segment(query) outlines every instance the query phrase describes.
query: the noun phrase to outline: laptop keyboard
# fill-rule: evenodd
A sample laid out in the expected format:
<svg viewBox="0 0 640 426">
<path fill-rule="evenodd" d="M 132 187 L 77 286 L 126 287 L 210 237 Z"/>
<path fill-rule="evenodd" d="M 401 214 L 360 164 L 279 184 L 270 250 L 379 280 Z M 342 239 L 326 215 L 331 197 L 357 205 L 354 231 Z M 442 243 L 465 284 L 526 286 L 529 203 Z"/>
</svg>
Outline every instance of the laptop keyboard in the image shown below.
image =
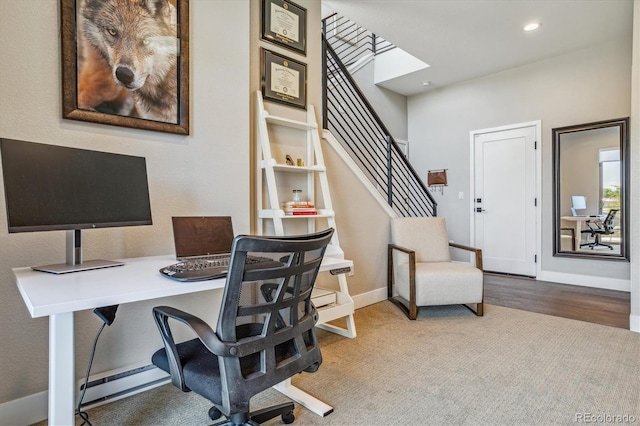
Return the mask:
<svg viewBox="0 0 640 426">
<path fill-rule="evenodd" d="M 207 280 L 225 277 L 228 271 L 230 255 L 208 255 L 206 256 L 200 256 L 196 258 L 187 259 L 160 269 L 160 273 L 169 278 L 180 281 L 196 281 Z M 270 258 L 253 256 L 248 256 L 246 260 L 246 265 L 254 265 L 246 269 L 255 269 L 258 267 L 272 267 L 282 265 L 282 263 L 277 262 Z"/>
</svg>

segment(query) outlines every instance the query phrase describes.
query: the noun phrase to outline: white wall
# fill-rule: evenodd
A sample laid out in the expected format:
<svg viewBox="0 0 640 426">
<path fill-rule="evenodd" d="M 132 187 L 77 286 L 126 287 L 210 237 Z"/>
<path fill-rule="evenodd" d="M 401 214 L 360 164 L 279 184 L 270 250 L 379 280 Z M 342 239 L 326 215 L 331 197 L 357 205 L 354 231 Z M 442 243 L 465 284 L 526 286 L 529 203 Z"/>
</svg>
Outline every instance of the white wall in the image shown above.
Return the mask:
<svg viewBox="0 0 640 426">
<path fill-rule="evenodd" d="M 418 173 L 424 176 L 428 169 L 448 168 L 449 185 L 442 196 L 437 196 L 439 215 L 446 217 L 452 240 L 469 243 L 470 212 L 469 205 L 469 131 L 537 120 L 542 120 L 542 141 L 539 145 L 542 150 L 542 270 L 564 273 L 575 273 L 626 280 L 630 277 L 629 263 L 557 258 L 552 256 L 553 233 L 552 228 L 552 159 L 551 129 L 557 127 L 629 116 L 631 85 L 631 40 L 618 40 L 441 89 L 410 97 L 408 101 L 409 138 L 411 142 L 411 160 Z M 465 200 L 458 200 L 459 191 L 465 194 Z"/>
<path fill-rule="evenodd" d="M 172 215 L 232 215 L 236 232 L 248 232 L 250 228 L 249 183 L 250 158 L 249 95 L 249 0 L 191 0 L 190 16 L 191 112 L 191 136 L 181 136 L 65 120 L 61 118 L 61 86 L 58 0 L 0 1 L 0 137 L 144 156 L 147 160 L 153 220 L 153 226 L 103 229 L 84 232 L 85 258 L 119 258 L 169 253 L 173 251 L 170 221 Z M 16 287 L 11 267 L 64 262 L 65 233 L 61 231 L 8 235 L 5 208 L 2 200 L 0 210 L 0 335 L 0 363 L 3 367 L 0 389 L 0 403 L 46 390 L 48 373 L 48 319 L 31 319 Z M 162 344 L 151 316 L 151 307 L 164 302 L 183 307 L 211 319 L 218 305 L 213 294 L 192 296 L 130 304 L 120 306 L 115 323 L 102 334 L 93 372 L 105 371 L 139 362 L 149 362 L 151 353 Z M 89 311 L 76 314 L 77 377 L 83 377 L 90 348 L 101 321 Z"/>
<path fill-rule="evenodd" d="M 408 136 L 407 117 L 407 98 L 390 90 L 371 84 L 374 80 L 374 75 L 375 61 L 369 63 L 357 71 L 353 76 L 355 81 L 380 118 L 394 139 L 399 140 L 407 140 Z"/>
</svg>

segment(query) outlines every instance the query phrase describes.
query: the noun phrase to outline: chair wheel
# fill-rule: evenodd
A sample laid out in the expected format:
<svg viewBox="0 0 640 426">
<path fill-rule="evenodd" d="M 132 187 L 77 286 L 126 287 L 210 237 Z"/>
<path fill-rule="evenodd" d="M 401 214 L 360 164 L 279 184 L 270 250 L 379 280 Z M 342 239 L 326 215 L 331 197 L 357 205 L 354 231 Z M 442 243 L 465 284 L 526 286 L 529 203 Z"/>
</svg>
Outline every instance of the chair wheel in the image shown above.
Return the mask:
<svg viewBox="0 0 640 426">
<path fill-rule="evenodd" d="M 215 420 L 219 419 L 222 415 L 222 412 L 214 406 L 209 409 L 208 414 L 211 420 Z"/>
<path fill-rule="evenodd" d="M 289 412 L 281 415 L 282 421 L 286 424 L 290 424 L 294 422 L 295 418 L 293 412 Z"/>
</svg>

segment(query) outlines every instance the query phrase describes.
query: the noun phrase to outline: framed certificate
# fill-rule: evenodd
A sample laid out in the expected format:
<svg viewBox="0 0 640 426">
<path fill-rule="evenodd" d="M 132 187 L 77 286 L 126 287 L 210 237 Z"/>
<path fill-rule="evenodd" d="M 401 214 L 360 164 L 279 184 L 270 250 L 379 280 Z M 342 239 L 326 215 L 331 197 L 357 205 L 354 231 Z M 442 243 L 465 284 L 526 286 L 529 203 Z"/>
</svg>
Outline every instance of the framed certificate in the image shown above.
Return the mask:
<svg viewBox="0 0 640 426">
<path fill-rule="evenodd" d="M 306 109 L 306 65 L 302 63 L 275 53 L 266 49 L 261 49 L 262 53 L 261 57 L 262 67 L 262 91 L 264 99 L 285 104 L 291 106 L 299 108 Z"/>
<path fill-rule="evenodd" d="M 263 0 L 262 5 L 262 39 L 263 39 L 287 48 L 306 56 L 306 9 L 289 1 L 283 0 Z"/>
</svg>

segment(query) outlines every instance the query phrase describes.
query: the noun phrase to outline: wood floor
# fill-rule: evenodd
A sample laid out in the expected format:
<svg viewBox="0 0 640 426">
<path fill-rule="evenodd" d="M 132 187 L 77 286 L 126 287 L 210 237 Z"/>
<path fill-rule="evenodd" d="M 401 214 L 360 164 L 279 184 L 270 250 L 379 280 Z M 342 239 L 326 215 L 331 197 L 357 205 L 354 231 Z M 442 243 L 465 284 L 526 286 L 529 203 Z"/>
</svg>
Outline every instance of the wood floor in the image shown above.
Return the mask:
<svg viewBox="0 0 640 426">
<path fill-rule="evenodd" d="M 626 292 L 600 289 L 571 285 L 552 283 L 519 277 L 489 273 L 485 273 L 485 303 L 513 308 L 621 328 L 629 329 L 630 303 L 630 294 Z"/>
</svg>

